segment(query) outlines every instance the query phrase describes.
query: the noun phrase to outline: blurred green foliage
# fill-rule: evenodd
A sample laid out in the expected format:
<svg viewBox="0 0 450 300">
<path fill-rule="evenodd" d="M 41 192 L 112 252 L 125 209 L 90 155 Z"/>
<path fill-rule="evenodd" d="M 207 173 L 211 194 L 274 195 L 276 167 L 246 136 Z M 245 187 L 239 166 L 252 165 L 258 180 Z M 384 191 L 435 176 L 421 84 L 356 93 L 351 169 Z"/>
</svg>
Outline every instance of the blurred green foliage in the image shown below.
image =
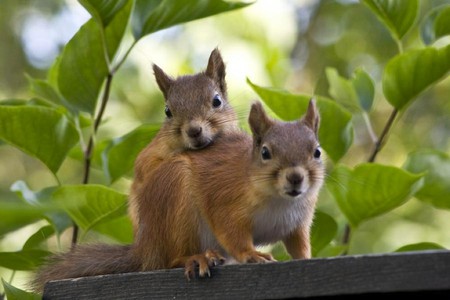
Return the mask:
<svg viewBox="0 0 450 300">
<path fill-rule="evenodd" d="M 201 70 L 211 50 L 218 46 L 226 62 L 229 97 L 245 127 L 250 100 L 261 98 L 274 115 L 283 120 L 295 119 L 304 112 L 311 96 L 317 98 L 322 120 L 319 136 L 327 157 L 327 181 L 321 194 L 311 237 L 314 257 L 348 254 L 450 248 L 448 212 L 450 205 L 450 138 L 450 79 L 449 1 L 382 0 L 342 1 L 258 0 L 253 3 L 217 0 L 191 1 L 156 1 L 124 0 L 109 6 L 108 1 L 23 1 L 5 1 L 0 12 L 0 38 L 4 41 L 0 49 L 0 115 L 0 261 L 5 292 L 8 297 L 35 297 L 7 283 L 25 287 L 29 273 L 16 271 L 34 269 L 50 251 L 66 250 L 70 242 L 72 220 L 81 228 L 81 242 L 93 240 L 121 243 L 131 242 L 131 226 L 126 213 L 126 198 L 133 175 L 132 165 L 137 154 L 153 137 L 163 119 L 163 101 L 150 70 L 153 61 L 172 74 L 185 74 Z M 272 250 L 277 259 L 289 259 L 282 246 L 278 243 Z M 89 157 L 90 164 L 86 175 L 86 162 Z"/>
</svg>

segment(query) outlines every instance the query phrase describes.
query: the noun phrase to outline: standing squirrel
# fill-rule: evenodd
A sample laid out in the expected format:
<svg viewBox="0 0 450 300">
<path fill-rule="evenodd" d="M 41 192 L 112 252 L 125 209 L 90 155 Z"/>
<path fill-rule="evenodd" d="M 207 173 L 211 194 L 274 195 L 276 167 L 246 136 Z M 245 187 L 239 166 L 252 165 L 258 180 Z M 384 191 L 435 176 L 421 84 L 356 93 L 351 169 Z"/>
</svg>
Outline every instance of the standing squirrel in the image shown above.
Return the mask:
<svg viewBox="0 0 450 300">
<path fill-rule="evenodd" d="M 237 117 L 233 108 L 229 103 L 227 97 L 227 87 L 225 79 L 226 72 L 224 63 L 217 47 L 211 52 L 206 70 L 197 74 L 181 76 L 175 79 L 167 75 L 161 68 L 154 64 L 153 69 L 156 81 L 165 98 L 166 106 L 165 110 L 166 118 L 160 130 L 148 146 L 141 151 L 135 162 L 135 175 L 130 192 L 129 203 L 129 212 L 135 232 L 140 222 L 146 222 L 149 220 L 141 220 L 142 210 L 147 210 L 147 205 L 142 197 L 146 192 L 146 183 L 154 176 L 160 176 L 154 172 L 164 160 L 187 150 L 197 150 L 208 146 L 219 136 L 238 130 L 238 124 Z"/>
<path fill-rule="evenodd" d="M 273 261 L 272 255 L 256 251 L 257 246 L 283 241 L 289 254 L 295 259 L 311 258 L 309 234 L 318 194 L 323 182 L 324 172 L 318 139 L 319 117 L 314 101 L 310 101 L 305 117 L 295 122 L 282 122 L 269 118 L 259 102 L 253 103 L 249 117 L 249 123 L 252 133 L 252 137 L 243 131 L 234 131 L 216 138 L 213 144 L 200 150 L 186 151 L 161 162 L 148 185 L 144 198 L 147 209 L 140 211 L 140 218 L 149 221 L 140 222 L 134 243 L 128 246 L 106 245 L 79 246 L 68 253 L 60 255 L 38 273 L 33 286 L 42 288 L 46 281 L 92 275 L 151 270 L 184 266 L 186 276 L 191 277 L 199 264 L 199 276 L 209 275 L 209 267 L 226 258 L 232 258 L 240 263 Z"/>
</svg>

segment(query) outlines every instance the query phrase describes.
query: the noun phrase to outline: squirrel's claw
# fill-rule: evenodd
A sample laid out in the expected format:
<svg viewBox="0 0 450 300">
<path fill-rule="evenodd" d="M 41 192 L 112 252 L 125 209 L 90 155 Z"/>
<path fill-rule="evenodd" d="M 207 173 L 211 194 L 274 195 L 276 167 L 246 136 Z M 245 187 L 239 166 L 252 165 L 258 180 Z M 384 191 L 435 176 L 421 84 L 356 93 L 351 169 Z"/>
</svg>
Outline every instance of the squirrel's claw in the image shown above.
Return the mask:
<svg viewBox="0 0 450 300">
<path fill-rule="evenodd" d="M 185 270 L 184 274 L 186 278 L 190 281 L 190 279 L 195 277 L 196 272 L 196 268 L 198 265 L 198 273 L 199 277 L 207 277 L 205 276 L 211 277 L 210 267 L 223 264 L 225 262 L 225 258 L 221 254 L 216 251 L 208 249 L 203 253 L 191 256 L 186 259 L 184 264 Z"/>
</svg>

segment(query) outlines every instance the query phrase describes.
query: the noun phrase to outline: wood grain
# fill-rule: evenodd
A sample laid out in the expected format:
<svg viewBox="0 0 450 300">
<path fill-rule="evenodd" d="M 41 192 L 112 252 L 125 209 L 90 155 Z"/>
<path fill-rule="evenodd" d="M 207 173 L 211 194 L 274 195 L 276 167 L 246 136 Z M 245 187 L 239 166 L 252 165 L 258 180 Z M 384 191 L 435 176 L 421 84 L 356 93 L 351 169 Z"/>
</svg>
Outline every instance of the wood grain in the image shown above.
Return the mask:
<svg viewBox="0 0 450 300">
<path fill-rule="evenodd" d="M 450 299 L 450 251 L 428 251 L 349 256 L 259 264 L 234 265 L 215 267 L 211 273 L 211 278 L 197 278 L 188 282 L 185 278 L 182 269 L 161 270 L 152 272 L 132 273 L 89 277 L 49 282 L 45 288 L 43 299 L 215 299 L 271 299 L 304 298 L 322 296 L 351 296 L 375 294 L 381 295 L 388 294 L 400 294 L 428 295 L 435 299 L 439 297 Z"/>
</svg>

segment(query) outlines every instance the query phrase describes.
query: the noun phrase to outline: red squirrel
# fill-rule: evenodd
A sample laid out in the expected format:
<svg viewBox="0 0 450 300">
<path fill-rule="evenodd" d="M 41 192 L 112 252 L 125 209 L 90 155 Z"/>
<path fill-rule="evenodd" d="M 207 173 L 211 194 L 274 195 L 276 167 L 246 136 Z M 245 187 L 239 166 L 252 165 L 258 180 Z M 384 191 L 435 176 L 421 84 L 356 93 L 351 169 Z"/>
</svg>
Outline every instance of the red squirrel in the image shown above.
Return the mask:
<svg viewBox="0 0 450 300">
<path fill-rule="evenodd" d="M 319 114 L 312 99 L 304 117 L 296 122 L 282 122 L 269 118 L 258 101 L 252 105 L 249 120 L 252 136 L 242 131 L 225 135 L 215 141 L 213 145 L 199 151 L 189 151 L 165 161 L 159 167 L 158 176 L 148 182 L 147 196 L 149 208 L 142 212 L 141 219 L 152 220 L 139 228 L 131 253 L 142 261 L 143 270 L 149 270 L 184 266 L 187 278 L 192 277 L 198 264 L 200 276 L 209 275 L 209 267 L 229 257 L 240 263 L 273 261 L 272 255 L 257 251 L 255 247 L 282 241 L 293 259 L 311 258 L 309 234 L 319 191 L 323 183 L 324 171 L 318 139 Z"/>
<path fill-rule="evenodd" d="M 227 87 L 225 78 L 226 72 L 225 66 L 219 50 L 216 48 L 211 52 L 206 70 L 197 74 L 181 76 L 175 79 L 166 74 L 159 66 L 153 65 L 154 74 L 157 83 L 164 96 L 166 104 L 165 110 L 166 118 L 163 125 L 158 133 L 148 146 L 139 154 L 135 162 L 135 175 L 130 192 L 129 203 L 129 212 L 135 232 L 140 223 L 141 207 L 147 208 L 141 196 L 146 193 L 146 181 L 150 180 L 159 164 L 168 158 L 188 150 L 197 150 L 208 146 L 219 136 L 238 130 L 238 124 L 237 117 L 233 108 L 227 100 Z"/>
<path fill-rule="evenodd" d="M 293 122 L 281 122 L 268 117 L 260 102 L 253 103 L 249 117 L 252 136 L 242 130 L 218 137 L 213 144 L 200 150 L 184 152 L 163 161 L 158 167 L 146 193 L 147 208 L 139 217 L 148 221 L 140 225 L 133 245 L 80 245 L 71 251 L 51 258 L 49 264 L 40 269 L 33 283 L 34 289 L 39 291 L 47 281 L 93 275 L 152 270 L 185 266 L 185 276 L 192 277 L 198 264 L 200 276 L 209 275 L 209 267 L 226 259 L 233 259 L 240 263 L 273 261 L 272 255 L 258 251 L 255 247 L 282 241 L 293 259 L 311 258 L 309 234 L 318 195 L 323 182 L 324 171 L 318 139 L 319 117 L 314 101 L 310 101 L 305 117 Z"/>
</svg>

